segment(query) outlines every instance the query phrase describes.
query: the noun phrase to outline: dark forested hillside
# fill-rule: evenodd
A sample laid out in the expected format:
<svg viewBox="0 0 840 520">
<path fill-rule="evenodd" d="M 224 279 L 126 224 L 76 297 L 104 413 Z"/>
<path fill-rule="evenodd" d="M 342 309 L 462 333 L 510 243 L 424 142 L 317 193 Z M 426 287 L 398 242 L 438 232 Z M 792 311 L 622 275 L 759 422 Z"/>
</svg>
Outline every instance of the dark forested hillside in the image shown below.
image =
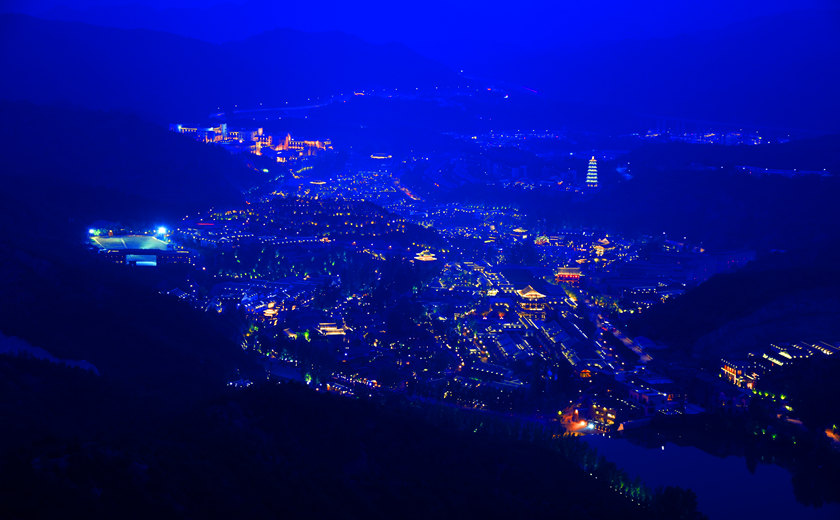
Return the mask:
<svg viewBox="0 0 840 520">
<path fill-rule="evenodd" d="M 127 222 L 142 220 L 144 224 L 173 222 L 190 211 L 241 201 L 241 191 L 253 182 L 255 173 L 226 151 L 195 142 L 188 137 L 169 132 L 166 128 L 121 113 L 91 111 L 86 109 L 4 102 L 0 106 L 0 118 L 4 123 L 0 131 L 4 151 L 0 156 L 0 178 L 3 182 L 1 227 L 10 231 L 69 236 L 84 230 L 89 223 L 98 219 Z"/>
<path fill-rule="evenodd" d="M 771 342 L 817 341 L 821 340 L 834 341 L 840 336 L 840 308 L 837 297 L 840 286 L 840 278 L 836 266 L 840 251 L 834 243 L 819 248 L 794 250 L 784 253 L 767 255 L 735 273 L 718 275 L 679 298 L 651 309 L 633 323 L 634 332 L 648 336 L 706 360 L 715 360 L 724 355 L 739 356 L 756 349 L 765 347 Z"/>
<path fill-rule="evenodd" d="M 101 394 L 109 389 L 88 375 L 40 369 L 30 362 L 0 359 L 3 393 L 13 390 L 21 396 L 15 406 L 5 406 L 15 420 L 39 424 L 43 413 L 67 422 L 61 429 L 65 436 L 42 436 L 49 428 L 38 429 L 38 435 L 16 440 L 13 451 L 3 447 L 0 495 L 5 518 L 51 517 L 68 510 L 94 518 L 127 518 L 170 517 L 213 518 L 234 517 L 449 518 L 529 514 L 548 516 L 566 513 L 643 518 L 642 512 L 556 453 L 526 443 L 429 425 L 420 415 L 317 394 L 304 387 L 269 385 L 238 393 L 232 391 L 184 410 L 182 414 L 161 416 L 138 405 L 128 411 L 149 413 L 145 418 L 127 418 L 115 400 Z M 62 396 L 68 387 L 108 417 L 107 421 Z M 21 375 L 38 368 L 40 376 Z M 81 428 L 72 425 L 79 420 L 88 422 Z M 71 417 L 65 406 L 81 416 Z"/>
<path fill-rule="evenodd" d="M 805 244 L 827 244 L 837 239 L 840 233 L 834 223 L 834 202 L 840 195 L 840 178 L 811 176 L 791 179 L 779 176 L 753 177 L 730 168 L 694 169 L 660 169 L 633 164 L 633 179 L 619 179 L 614 164 L 606 163 L 598 169 L 605 186 L 600 191 L 583 197 L 551 191 L 513 191 L 481 186 L 448 194 L 454 199 L 480 203 L 507 203 L 526 208 L 538 226 L 541 221 L 554 225 L 586 226 L 630 234 L 667 234 L 673 237 L 683 237 L 715 250 L 744 248 L 765 249 L 797 248 Z M 423 187 L 422 172 L 410 180 Z"/>
<path fill-rule="evenodd" d="M 808 243 L 829 243 L 837 238 L 839 232 L 833 224 L 833 202 L 840 194 L 840 178 L 804 177 L 791 179 L 777 176 L 752 177 L 732 169 L 657 169 L 639 166 L 634 168 L 634 179 L 606 188 L 594 197 L 580 204 L 577 209 L 581 216 L 590 218 L 590 222 L 631 232 L 666 233 L 672 236 L 685 236 L 715 249 L 748 247 L 760 249 L 778 249 L 795 248 Z"/>
</svg>

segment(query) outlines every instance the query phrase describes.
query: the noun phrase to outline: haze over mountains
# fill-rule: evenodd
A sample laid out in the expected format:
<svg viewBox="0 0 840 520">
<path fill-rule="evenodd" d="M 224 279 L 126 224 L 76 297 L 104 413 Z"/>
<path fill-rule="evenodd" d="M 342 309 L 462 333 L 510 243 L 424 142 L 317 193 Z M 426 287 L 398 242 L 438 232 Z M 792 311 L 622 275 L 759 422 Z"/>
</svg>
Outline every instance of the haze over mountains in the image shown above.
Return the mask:
<svg viewBox="0 0 840 520">
<path fill-rule="evenodd" d="M 640 0 L 632 3 L 600 1 L 587 3 L 563 1 L 547 3 L 532 2 L 514 5 L 478 0 L 445 1 L 432 0 L 416 5 L 397 5 L 386 0 L 362 0 L 352 3 L 331 3 L 316 5 L 301 3 L 283 3 L 259 0 L 8 0 L 4 9 L 44 18 L 132 29 L 143 28 L 169 32 L 216 43 L 243 39 L 279 27 L 318 32 L 341 31 L 375 42 L 399 41 L 421 50 L 434 42 L 473 42 L 477 45 L 504 43 L 521 49 L 628 39 L 665 38 L 706 30 L 715 30 L 759 16 L 774 16 L 803 10 L 832 8 L 832 0 L 742 0 L 735 2 L 716 0 L 673 2 L 666 0 Z M 457 57 L 464 52 L 451 44 L 448 50 Z"/>
<path fill-rule="evenodd" d="M 162 120 L 204 117 L 219 107 L 279 106 L 286 102 L 306 104 L 312 98 L 365 88 L 430 86 L 438 82 L 453 83 L 458 79 L 447 68 L 397 45 L 375 45 L 338 33 L 311 34 L 278 29 L 238 42 L 215 44 L 155 31 L 114 29 L 71 22 L 47 21 L 20 15 L 3 15 L 0 19 L 0 65 L 14 81 L 2 82 L 0 97 L 43 102 L 70 100 L 75 104 L 98 109 L 119 109 Z M 25 56 L 19 49 L 27 49 Z"/>
<path fill-rule="evenodd" d="M 567 46 L 528 53 L 499 51 L 475 66 L 485 73 L 519 80 L 558 98 L 628 108 L 635 112 L 699 120 L 828 131 L 836 131 L 840 105 L 834 92 L 838 77 L 837 56 L 840 49 L 840 11 L 789 13 L 736 23 L 724 28 L 664 38 L 627 40 L 578 46 Z"/>
<path fill-rule="evenodd" d="M 13 16 L 2 18 L 3 55 L 0 64 L 25 81 L 7 82 L 0 90 L 0 96 L 45 101 L 68 99 L 97 108 L 124 108 L 165 117 L 204 115 L 222 105 L 254 106 L 325 96 L 342 91 L 379 87 L 410 88 L 459 83 L 458 71 L 491 84 L 533 89 L 552 101 L 593 108 L 594 117 L 651 115 L 743 125 L 823 132 L 840 131 L 840 103 L 832 91 L 840 76 L 835 60 L 840 46 L 840 11 L 827 8 L 788 12 L 777 9 L 761 19 L 749 16 L 749 11 L 735 9 L 726 16 L 692 25 L 693 33 L 681 17 L 665 16 L 659 29 L 650 21 L 630 20 L 623 26 L 612 12 L 584 20 L 582 12 L 546 13 L 557 18 L 557 30 L 551 31 L 552 22 L 535 18 L 533 35 L 480 30 L 481 23 L 499 24 L 496 15 L 457 9 L 439 21 L 428 14 L 416 14 L 430 24 L 413 24 L 415 33 L 399 34 L 399 24 L 375 23 L 386 15 L 364 9 L 353 15 L 360 20 L 358 32 L 373 35 L 376 41 L 402 41 L 398 44 L 372 43 L 340 32 L 302 32 L 275 27 L 292 26 L 319 29 L 341 26 L 336 13 L 309 13 L 290 7 L 279 8 L 250 2 L 156 9 L 137 5 L 87 8 L 52 8 L 44 15 L 124 28 L 110 28 Z M 8 49 L 31 49 L 27 60 Z"/>
</svg>

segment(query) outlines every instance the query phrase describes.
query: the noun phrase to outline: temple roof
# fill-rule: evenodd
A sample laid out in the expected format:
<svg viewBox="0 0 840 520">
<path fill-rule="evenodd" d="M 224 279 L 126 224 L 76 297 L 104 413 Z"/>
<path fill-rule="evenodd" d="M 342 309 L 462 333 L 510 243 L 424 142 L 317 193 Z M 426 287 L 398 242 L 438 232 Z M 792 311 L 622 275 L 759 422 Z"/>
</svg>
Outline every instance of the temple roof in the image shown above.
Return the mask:
<svg viewBox="0 0 840 520">
<path fill-rule="evenodd" d="M 529 285 L 522 290 L 518 290 L 517 293 L 522 297 L 528 299 L 537 299 L 546 297 L 547 296 L 535 290 L 532 286 Z"/>
</svg>

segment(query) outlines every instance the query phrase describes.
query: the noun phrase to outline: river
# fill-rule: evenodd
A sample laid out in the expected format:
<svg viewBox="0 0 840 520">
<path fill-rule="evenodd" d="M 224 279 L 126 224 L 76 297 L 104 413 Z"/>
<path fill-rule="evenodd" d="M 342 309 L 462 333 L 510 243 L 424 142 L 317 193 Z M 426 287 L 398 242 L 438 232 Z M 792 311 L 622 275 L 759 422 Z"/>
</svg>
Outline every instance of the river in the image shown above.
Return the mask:
<svg viewBox="0 0 840 520">
<path fill-rule="evenodd" d="M 712 455 L 693 447 L 683 447 L 668 443 L 662 448 L 648 448 L 634 444 L 625 439 L 608 438 L 593 435 L 584 437 L 585 441 L 595 448 L 610 461 L 626 471 L 632 476 L 637 475 L 650 487 L 673 485 L 692 489 L 697 495 L 699 510 L 713 520 L 737 518 L 795 518 L 799 520 L 840 520 L 840 504 L 830 504 L 817 508 L 800 504 L 795 497 L 790 472 L 781 467 L 768 464 L 759 464 L 754 473 L 750 473 L 744 457 L 732 456 L 723 458 Z"/>
</svg>

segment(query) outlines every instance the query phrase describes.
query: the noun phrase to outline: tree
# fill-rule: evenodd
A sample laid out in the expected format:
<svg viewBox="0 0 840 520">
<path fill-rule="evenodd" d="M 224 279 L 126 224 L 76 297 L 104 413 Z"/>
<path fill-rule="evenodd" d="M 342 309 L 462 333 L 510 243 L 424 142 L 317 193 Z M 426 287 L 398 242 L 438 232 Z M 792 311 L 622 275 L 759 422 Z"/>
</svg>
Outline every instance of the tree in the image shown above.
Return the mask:
<svg viewBox="0 0 840 520">
<path fill-rule="evenodd" d="M 651 504 L 651 518 L 665 520 L 700 520 L 706 517 L 697 510 L 697 499 L 696 495 L 692 490 L 671 486 L 657 489 Z"/>
</svg>

